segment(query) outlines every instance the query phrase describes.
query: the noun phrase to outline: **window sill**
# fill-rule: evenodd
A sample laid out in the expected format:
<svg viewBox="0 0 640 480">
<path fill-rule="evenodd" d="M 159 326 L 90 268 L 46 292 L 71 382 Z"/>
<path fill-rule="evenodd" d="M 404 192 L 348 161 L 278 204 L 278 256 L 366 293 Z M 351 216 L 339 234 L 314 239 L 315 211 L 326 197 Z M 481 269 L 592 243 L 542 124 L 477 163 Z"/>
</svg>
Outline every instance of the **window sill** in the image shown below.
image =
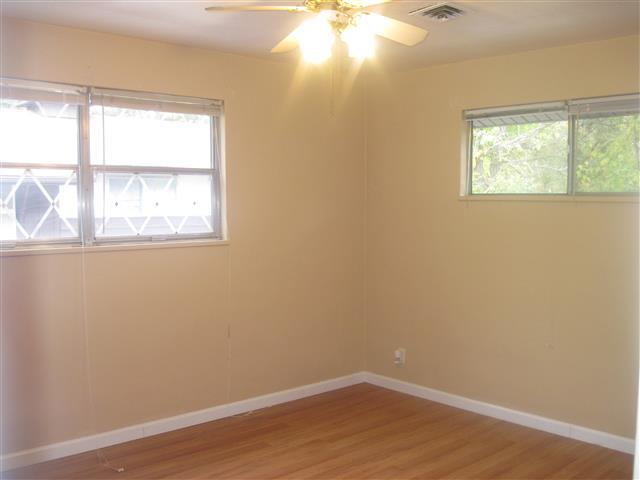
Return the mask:
<svg viewBox="0 0 640 480">
<path fill-rule="evenodd" d="M 491 195 L 484 195 L 479 194 L 475 195 L 462 195 L 458 197 L 458 201 L 485 202 L 499 202 L 504 201 L 529 202 L 576 203 L 625 203 L 636 204 L 640 203 L 640 196 L 636 194 L 630 194 L 610 195 L 606 194 L 598 195 L 549 195 L 545 194 L 533 195 L 522 194 L 522 195 L 495 194 Z"/>
<path fill-rule="evenodd" d="M 117 251 L 144 250 L 175 248 L 202 247 L 213 246 L 227 246 L 231 243 L 227 240 L 205 239 L 197 240 L 178 240 L 149 243 L 138 243 L 104 244 L 84 247 L 80 245 L 48 246 L 20 247 L 9 249 L 0 250 L 0 257 L 10 257 L 40 255 L 69 254 L 78 253 L 96 253 Z"/>
</svg>

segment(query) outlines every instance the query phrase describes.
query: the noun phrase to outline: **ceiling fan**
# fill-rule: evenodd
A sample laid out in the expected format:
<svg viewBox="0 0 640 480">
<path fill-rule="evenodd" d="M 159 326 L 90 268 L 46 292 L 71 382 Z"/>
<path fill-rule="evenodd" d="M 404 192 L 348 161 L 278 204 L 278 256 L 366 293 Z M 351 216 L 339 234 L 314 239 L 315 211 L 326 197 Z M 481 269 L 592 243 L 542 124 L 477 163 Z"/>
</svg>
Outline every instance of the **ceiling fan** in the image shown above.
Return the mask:
<svg viewBox="0 0 640 480">
<path fill-rule="evenodd" d="M 377 35 L 411 47 L 421 42 L 428 33 L 425 29 L 381 15 L 367 11 L 368 7 L 393 1 L 391 0 L 305 0 L 301 5 L 215 5 L 205 9 L 210 12 L 237 12 L 241 11 L 311 13 L 315 16 L 304 22 L 274 47 L 270 52 L 275 53 L 287 52 L 300 46 L 304 58 L 308 61 L 318 63 L 330 57 L 335 39 L 339 38 L 347 44 L 350 57 L 362 59 L 372 57 L 375 50 L 375 36 Z"/>
</svg>

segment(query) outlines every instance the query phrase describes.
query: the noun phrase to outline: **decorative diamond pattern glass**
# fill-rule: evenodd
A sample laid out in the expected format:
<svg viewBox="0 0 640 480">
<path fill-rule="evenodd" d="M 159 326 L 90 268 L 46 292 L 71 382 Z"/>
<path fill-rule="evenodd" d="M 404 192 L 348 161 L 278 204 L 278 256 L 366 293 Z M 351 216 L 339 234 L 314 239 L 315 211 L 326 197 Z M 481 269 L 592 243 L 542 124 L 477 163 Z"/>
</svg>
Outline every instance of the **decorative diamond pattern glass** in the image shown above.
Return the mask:
<svg viewBox="0 0 640 480">
<path fill-rule="evenodd" d="M 7 242 L 18 241 L 69 239 L 79 237 L 78 208 L 78 193 L 77 176 L 75 170 L 49 169 L 24 169 L 0 168 L 0 240 Z"/>
<path fill-rule="evenodd" d="M 173 174 L 97 173 L 94 178 L 95 233 L 97 238 L 104 237 L 120 237 L 139 236 L 146 237 L 209 233 L 213 231 L 211 204 L 212 192 L 211 177 L 207 175 Z"/>
</svg>

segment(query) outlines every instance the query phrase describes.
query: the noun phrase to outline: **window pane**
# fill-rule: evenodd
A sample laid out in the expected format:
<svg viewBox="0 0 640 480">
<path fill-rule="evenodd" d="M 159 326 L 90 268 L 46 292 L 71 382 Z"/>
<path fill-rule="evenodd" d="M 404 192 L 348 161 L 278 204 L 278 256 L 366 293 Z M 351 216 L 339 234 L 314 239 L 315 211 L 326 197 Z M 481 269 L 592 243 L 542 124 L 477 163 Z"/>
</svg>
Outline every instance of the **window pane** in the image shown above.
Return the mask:
<svg viewBox="0 0 640 480">
<path fill-rule="evenodd" d="M 15 169 L 1 168 L 0 173 L 0 240 L 7 241 L 42 240 L 78 238 L 78 223 L 77 178 L 75 170 L 49 169 Z"/>
<path fill-rule="evenodd" d="M 477 126 L 474 121 L 472 153 L 472 194 L 566 194 L 567 184 L 568 125 L 566 120 L 561 121 L 541 121 L 524 123 L 500 124 L 493 126 Z"/>
<path fill-rule="evenodd" d="M 640 180 L 640 115 L 636 114 L 629 115 L 599 116 L 580 118 L 576 121 L 576 191 L 596 193 L 609 192 L 639 192 Z"/>
<path fill-rule="evenodd" d="M 56 102 L 14 100 L 5 98 L 0 100 L 0 159 L 4 162 L 23 163 L 58 164 L 68 164 L 72 165 L 78 163 L 78 106 Z"/>
<path fill-rule="evenodd" d="M 95 105 L 90 107 L 91 157 L 92 164 L 198 168 L 211 168 L 211 121 L 209 116 L 203 115 L 165 112 L 109 107 Z"/>
<path fill-rule="evenodd" d="M 167 236 L 187 234 L 212 233 L 212 179 L 210 175 L 137 174 L 123 173 L 97 173 L 94 178 L 95 237 L 146 236 Z"/>
</svg>

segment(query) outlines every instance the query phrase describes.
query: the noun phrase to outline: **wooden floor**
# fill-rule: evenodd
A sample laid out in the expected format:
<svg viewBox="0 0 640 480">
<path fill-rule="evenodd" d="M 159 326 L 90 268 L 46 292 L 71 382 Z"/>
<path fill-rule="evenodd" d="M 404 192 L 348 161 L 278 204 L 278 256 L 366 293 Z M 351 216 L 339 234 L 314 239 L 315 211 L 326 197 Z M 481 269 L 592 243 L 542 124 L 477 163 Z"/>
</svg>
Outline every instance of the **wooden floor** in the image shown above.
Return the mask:
<svg viewBox="0 0 640 480">
<path fill-rule="evenodd" d="M 4 473 L 2 478 L 93 479 L 197 479 L 214 478 L 237 479 L 303 478 L 330 479 L 338 478 L 369 479 L 454 478 L 458 479 L 631 478 L 632 456 L 519 426 L 366 384 L 354 386 L 254 412 L 107 448 L 102 451 L 111 466 L 125 468 L 120 474 L 102 464 L 95 451 Z"/>
</svg>

